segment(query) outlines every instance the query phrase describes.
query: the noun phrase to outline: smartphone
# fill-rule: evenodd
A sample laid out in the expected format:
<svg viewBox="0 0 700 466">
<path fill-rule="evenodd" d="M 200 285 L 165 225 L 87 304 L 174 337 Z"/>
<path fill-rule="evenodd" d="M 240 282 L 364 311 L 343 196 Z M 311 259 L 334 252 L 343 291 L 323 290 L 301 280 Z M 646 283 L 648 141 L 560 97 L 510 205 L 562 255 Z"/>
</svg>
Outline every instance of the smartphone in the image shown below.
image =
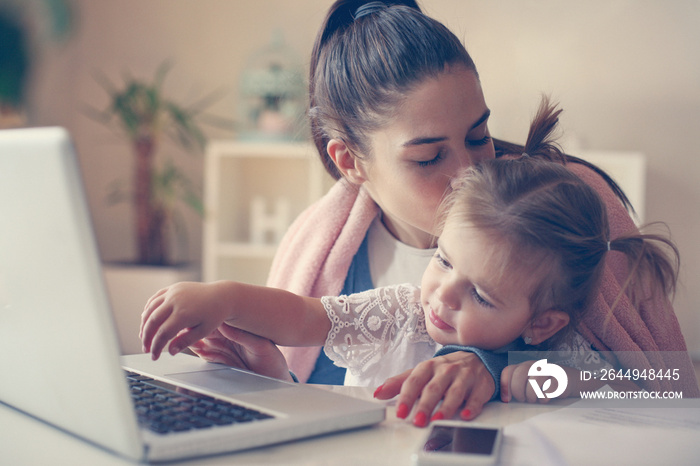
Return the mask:
<svg viewBox="0 0 700 466">
<path fill-rule="evenodd" d="M 459 465 L 492 465 L 497 461 L 502 440 L 502 432 L 500 428 L 475 425 L 471 423 L 467 423 L 460 421 L 439 421 L 432 423 L 428 434 L 420 449 L 413 456 L 414 464 L 422 466 Z"/>
</svg>

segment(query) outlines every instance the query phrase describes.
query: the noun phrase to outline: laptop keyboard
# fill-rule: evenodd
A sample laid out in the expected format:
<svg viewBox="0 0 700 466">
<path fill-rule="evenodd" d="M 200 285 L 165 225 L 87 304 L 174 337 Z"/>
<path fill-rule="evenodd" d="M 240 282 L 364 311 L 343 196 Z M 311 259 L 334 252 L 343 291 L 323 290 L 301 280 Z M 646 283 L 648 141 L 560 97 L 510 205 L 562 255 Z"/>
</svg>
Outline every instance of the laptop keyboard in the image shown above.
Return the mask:
<svg viewBox="0 0 700 466">
<path fill-rule="evenodd" d="M 129 371 L 125 372 L 129 385 L 139 424 L 159 434 L 163 434 L 241 423 L 253 422 L 273 418 L 273 416 L 248 408 L 191 391 Z"/>
</svg>

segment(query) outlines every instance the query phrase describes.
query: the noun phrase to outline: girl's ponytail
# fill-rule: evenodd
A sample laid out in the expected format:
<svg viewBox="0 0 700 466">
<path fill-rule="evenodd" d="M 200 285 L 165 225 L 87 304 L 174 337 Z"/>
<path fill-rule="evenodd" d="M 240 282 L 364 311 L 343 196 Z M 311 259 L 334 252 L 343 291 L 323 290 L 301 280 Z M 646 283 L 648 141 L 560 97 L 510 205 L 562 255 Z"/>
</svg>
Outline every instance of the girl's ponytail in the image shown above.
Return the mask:
<svg viewBox="0 0 700 466">
<path fill-rule="evenodd" d="M 525 153 L 529 155 L 540 156 L 546 159 L 563 163 L 575 163 L 586 166 L 603 178 L 613 192 L 621 201 L 627 210 L 634 213 L 634 209 L 626 195 L 614 180 L 600 168 L 585 160 L 564 153 L 560 147 L 554 141 L 555 137 L 554 131 L 558 123 L 558 119 L 562 110 L 550 102 L 548 98 L 544 95 L 537 113 L 531 125 L 526 144 L 523 146 L 494 138 L 494 146 L 497 158 L 509 155 L 515 155 Z"/>
<path fill-rule="evenodd" d="M 630 298 L 637 309 L 642 301 L 660 296 L 667 296 L 672 298 L 675 293 L 680 262 L 679 252 L 672 240 L 665 236 L 656 234 L 633 233 L 616 238 L 609 242 L 609 249 L 623 254 L 627 257 L 629 272 L 627 280 L 623 284 L 620 294 L 615 303 L 626 293 Z M 610 308 L 615 309 L 614 305 Z"/>
<path fill-rule="evenodd" d="M 531 156 L 539 156 L 551 161 L 565 163 L 566 158 L 559 145 L 554 142 L 555 138 L 554 131 L 558 123 L 559 117 L 562 111 L 556 104 L 552 104 L 547 96 L 543 96 L 536 114 L 531 124 L 526 143 L 523 152 Z"/>
<path fill-rule="evenodd" d="M 607 234 L 602 231 L 597 246 L 590 246 L 600 250 L 601 254 L 612 250 L 625 254 L 628 260 L 629 275 L 622 287 L 621 293 L 613 304 L 612 310 L 626 291 L 635 307 L 639 308 L 641 301 L 662 295 L 670 297 L 674 296 L 679 267 L 679 252 L 674 243 L 664 235 L 644 234 L 636 232 L 607 241 Z M 522 150 L 524 154 L 566 164 L 571 159 L 564 154 L 561 149 L 554 141 L 554 131 L 558 123 L 559 116 L 562 111 L 546 97 L 543 97 L 536 115 L 531 124 L 526 143 Z"/>
</svg>

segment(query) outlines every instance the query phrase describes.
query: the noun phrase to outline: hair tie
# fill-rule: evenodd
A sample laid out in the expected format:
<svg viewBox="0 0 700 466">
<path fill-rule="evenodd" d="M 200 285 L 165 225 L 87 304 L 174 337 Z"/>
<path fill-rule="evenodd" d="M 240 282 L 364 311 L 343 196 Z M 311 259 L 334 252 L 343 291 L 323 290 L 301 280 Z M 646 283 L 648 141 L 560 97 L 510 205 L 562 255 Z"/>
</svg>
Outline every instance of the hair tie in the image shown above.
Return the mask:
<svg viewBox="0 0 700 466">
<path fill-rule="evenodd" d="M 387 6 L 384 2 L 378 1 L 373 1 L 360 6 L 355 12 L 354 20 L 356 20 L 363 16 L 371 14 L 383 9 Z"/>
</svg>

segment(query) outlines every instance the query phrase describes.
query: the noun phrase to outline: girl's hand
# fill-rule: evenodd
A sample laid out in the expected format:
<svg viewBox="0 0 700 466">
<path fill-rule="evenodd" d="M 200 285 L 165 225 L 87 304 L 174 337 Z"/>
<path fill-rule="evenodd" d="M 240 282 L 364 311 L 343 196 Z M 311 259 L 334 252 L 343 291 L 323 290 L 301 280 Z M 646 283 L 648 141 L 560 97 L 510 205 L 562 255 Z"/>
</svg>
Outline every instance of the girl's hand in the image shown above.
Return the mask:
<svg viewBox="0 0 700 466">
<path fill-rule="evenodd" d="M 547 404 L 551 399 L 547 397 L 539 398 L 529 382 L 529 373 L 531 366 L 537 361 L 527 361 L 522 363 L 510 365 L 504 368 L 501 375 L 501 400 L 506 403 L 512 400 L 522 402 Z M 566 374 L 567 378 L 567 385 L 565 389 L 556 399 L 571 397 L 573 393 L 577 393 L 581 387 L 577 382 L 580 378 L 580 370 L 566 366 L 560 366 Z M 536 381 L 539 387 L 544 387 L 548 384 L 547 389 L 542 391 L 545 393 L 553 393 L 558 387 L 558 383 L 556 377 L 546 376 L 533 376 L 532 379 Z M 594 390 L 600 388 L 601 384 L 597 384 L 591 388 Z"/>
<path fill-rule="evenodd" d="M 528 373 L 531 366 L 537 361 L 527 361 L 522 363 L 510 365 L 503 369 L 500 383 L 501 387 L 501 400 L 506 403 L 512 400 L 521 402 L 538 403 L 546 403 L 551 399 L 545 398 L 539 399 L 528 381 Z M 555 387 L 556 385 L 556 380 L 550 377 L 537 377 L 536 380 L 541 388 L 547 379 L 551 379 Z"/>
<path fill-rule="evenodd" d="M 272 341 L 237 328 L 224 324 L 203 339 L 196 342 L 188 347 L 197 355 L 207 361 L 244 369 L 266 376 L 284 380 L 292 381 L 286 361 L 279 349 Z"/>
<path fill-rule="evenodd" d="M 460 415 L 463 420 L 471 420 L 476 418 L 493 395 L 495 390 L 495 382 L 481 360 L 473 353 L 455 352 L 422 362 L 413 369 L 390 378 L 374 392 L 377 399 L 390 399 L 398 394 L 397 407 L 397 417 L 406 419 L 413 408 L 413 424 L 419 427 L 427 427 L 429 420 L 451 419 L 460 407 L 464 405 Z M 442 404 L 437 412 L 432 413 L 442 399 Z"/>
<path fill-rule="evenodd" d="M 501 398 L 504 403 L 513 400 L 532 403 L 549 403 L 550 397 L 538 398 L 534 390 L 528 381 L 530 367 L 537 361 L 527 361 L 522 363 L 508 366 L 501 373 Z M 593 392 L 606 385 L 617 391 L 635 391 L 641 389 L 633 382 L 628 380 L 612 381 L 589 380 L 583 382 L 580 369 L 565 366 L 560 366 L 567 375 L 567 384 L 564 390 L 556 399 L 580 396 L 580 392 L 585 391 Z M 556 378 L 548 376 L 532 377 L 541 388 L 550 379 L 549 385 L 543 393 L 552 393 L 559 387 Z"/>
<path fill-rule="evenodd" d="M 223 281 L 209 284 L 189 282 L 182 282 L 160 290 L 148 301 L 142 314 L 140 337 L 143 343 L 144 352 L 151 352 L 153 359 L 157 360 L 169 341 L 168 352 L 174 355 L 190 345 L 210 334 L 229 317 L 230 311 L 227 307 L 222 289 Z"/>
</svg>

